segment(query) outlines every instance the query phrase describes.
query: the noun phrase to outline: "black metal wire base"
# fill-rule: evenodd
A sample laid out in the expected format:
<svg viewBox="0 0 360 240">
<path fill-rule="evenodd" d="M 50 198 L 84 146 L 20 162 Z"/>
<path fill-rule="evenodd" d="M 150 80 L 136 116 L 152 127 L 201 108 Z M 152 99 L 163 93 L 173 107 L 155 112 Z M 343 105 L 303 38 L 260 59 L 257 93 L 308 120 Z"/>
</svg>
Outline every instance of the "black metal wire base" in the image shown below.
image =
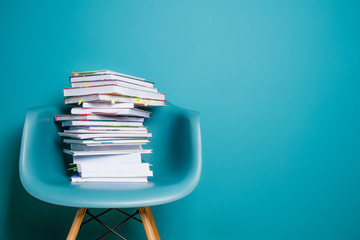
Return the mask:
<svg viewBox="0 0 360 240">
<path fill-rule="evenodd" d="M 133 219 L 141 223 L 143 222 L 139 219 L 135 217 L 138 213 L 139 215 L 139 211 L 138 209 L 132 214 L 131 215 L 119 209 L 115 208 L 112 208 L 108 209 L 95 216 L 94 215 L 90 213 L 89 209 L 86 210 L 86 214 L 91 217 L 90 219 L 86 221 L 81 224 L 81 227 L 86 224 L 92 221 L 93 220 L 97 221 L 99 223 L 107 229 L 109 230 L 104 234 L 98 238 L 97 237 L 98 240 L 102 239 L 106 236 L 111 233 L 115 234 L 115 235 L 124 240 L 126 240 L 125 238 L 115 231 L 115 230 L 131 219 Z M 127 218 L 120 223 L 114 227 L 112 228 L 107 225 L 99 219 L 99 217 L 111 211 L 111 210 L 115 210 L 127 216 Z"/>
</svg>

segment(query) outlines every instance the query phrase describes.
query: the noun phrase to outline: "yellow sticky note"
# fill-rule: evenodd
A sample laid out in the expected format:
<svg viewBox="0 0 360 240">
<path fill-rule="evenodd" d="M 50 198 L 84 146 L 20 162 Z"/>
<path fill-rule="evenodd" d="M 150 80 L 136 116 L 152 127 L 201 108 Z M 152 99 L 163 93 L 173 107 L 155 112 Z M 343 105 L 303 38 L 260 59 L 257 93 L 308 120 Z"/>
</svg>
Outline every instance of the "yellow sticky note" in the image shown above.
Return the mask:
<svg viewBox="0 0 360 240">
<path fill-rule="evenodd" d="M 135 103 L 141 103 L 141 100 L 138 98 L 136 98 L 135 101 Z"/>
<path fill-rule="evenodd" d="M 115 104 L 115 100 L 114 99 L 110 99 L 111 104 Z"/>
<path fill-rule="evenodd" d="M 153 104 L 154 102 L 154 100 L 150 100 L 150 103 Z"/>
<path fill-rule="evenodd" d="M 81 105 L 83 102 L 83 100 L 79 100 L 78 103 L 78 105 Z"/>
<path fill-rule="evenodd" d="M 148 103 L 144 103 L 145 106 L 148 106 Z"/>
<path fill-rule="evenodd" d="M 116 101 L 120 102 L 120 98 L 117 98 Z"/>
<path fill-rule="evenodd" d="M 106 81 L 104 84 L 105 85 L 107 85 Z"/>
</svg>

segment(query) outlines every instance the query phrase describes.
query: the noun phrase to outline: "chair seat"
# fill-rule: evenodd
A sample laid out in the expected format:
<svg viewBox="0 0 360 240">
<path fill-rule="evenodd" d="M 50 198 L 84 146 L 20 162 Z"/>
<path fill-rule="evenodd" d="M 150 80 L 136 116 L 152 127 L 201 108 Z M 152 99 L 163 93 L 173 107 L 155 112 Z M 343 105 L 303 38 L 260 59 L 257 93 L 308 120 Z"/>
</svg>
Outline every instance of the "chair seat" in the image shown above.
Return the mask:
<svg viewBox="0 0 360 240">
<path fill-rule="evenodd" d="M 159 181 L 155 182 L 150 179 L 148 183 L 81 183 L 71 184 L 68 178 L 64 178 L 62 181 L 49 183 L 43 182 L 39 182 L 38 186 L 26 189 L 35 197 L 39 199 L 53 204 L 76 207 L 97 208 L 126 208 L 144 206 L 150 206 L 163 204 L 174 201 L 183 197 L 192 191 L 192 188 L 187 188 L 193 184 L 190 178 L 177 183 L 162 183 Z M 47 192 L 51 192 L 51 194 L 47 194 Z"/>
<path fill-rule="evenodd" d="M 154 107 L 150 109 L 152 113 L 150 119 L 146 119 L 144 125 L 148 127 L 153 136 L 144 148 L 153 149 L 153 154 L 143 154 L 143 159 L 152 164 L 152 169 L 155 177 L 150 177 L 148 183 L 71 183 L 67 172 L 65 163 L 66 155 L 62 152 L 63 148 L 62 138 L 56 133 L 60 131 L 59 125 L 54 122 L 55 115 L 69 114 L 69 108 L 58 105 L 47 106 L 30 109 L 26 115 L 24 127 L 20 157 L 20 176 L 22 184 L 29 193 L 40 200 L 54 204 L 73 207 L 94 208 L 127 208 L 165 204 L 180 199 L 193 191 L 199 181 L 201 170 L 201 146 L 199 120 L 199 113 L 180 108 L 168 102 L 166 107 Z"/>
</svg>

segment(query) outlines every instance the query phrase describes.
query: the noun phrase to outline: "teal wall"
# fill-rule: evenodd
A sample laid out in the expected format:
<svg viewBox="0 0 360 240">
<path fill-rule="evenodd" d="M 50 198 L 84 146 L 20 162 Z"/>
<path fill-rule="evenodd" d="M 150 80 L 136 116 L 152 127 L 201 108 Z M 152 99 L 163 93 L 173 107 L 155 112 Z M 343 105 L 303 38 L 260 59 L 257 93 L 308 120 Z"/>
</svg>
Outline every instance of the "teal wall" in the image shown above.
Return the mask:
<svg viewBox="0 0 360 240">
<path fill-rule="evenodd" d="M 153 211 L 162 239 L 360 239 L 360 107 L 360 27 L 360 1 L 193 1 L 34 1 L 0 1 L 1 108 L 0 169 L 0 239 L 64 239 L 76 210 L 41 202 L 28 195 L 20 184 L 18 173 L 18 159 L 22 127 L 25 110 L 30 107 L 62 102 L 62 88 L 69 86 L 68 77 L 71 71 L 108 69 L 143 77 L 155 82 L 157 87 L 167 94 L 167 99 L 178 105 L 200 111 L 203 149 L 203 172 L 198 188 L 189 196 L 175 203 L 154 207 Z M 123 227 L 123 233 L 131 239 L 144 239 L 143 227 L 135 222 Z M 95 224 L 81 232 L 78 239 L 87 239 L 98 230 Z"/>
</svg>

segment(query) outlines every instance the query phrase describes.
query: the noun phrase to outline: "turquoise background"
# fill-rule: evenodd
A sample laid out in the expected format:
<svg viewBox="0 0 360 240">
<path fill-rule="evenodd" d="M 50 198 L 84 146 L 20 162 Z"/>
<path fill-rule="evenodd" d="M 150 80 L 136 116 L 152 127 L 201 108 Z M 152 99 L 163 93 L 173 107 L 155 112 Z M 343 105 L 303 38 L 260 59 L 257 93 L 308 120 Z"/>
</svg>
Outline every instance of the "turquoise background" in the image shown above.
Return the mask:
<svg viewBox="0 0 360 240">
<path fill-rule="evenodd" d="M 152 208 L 162 239 L 360 239 L 360 233 L 360 146 L 359 82 L 360 52 L 360 5 L 358 1 L 165 1 L 0 1 L 1 102 L 0 175 L 0 239 L 64 239 L 75 214 L 75 209 L 51 205 L 37 200 L 27 194 L 20 184 L 18 173 L 18 159 L 22 127 L 25 111 L 29 107 L 63 102 L 62 88 L 69 87 L 68 77 L 72 71 L 107 69 L 143 77 L 155 82 L 160 91 L 167 93 L 167 99 L 175 104 L 201 112 L 203 163 L 202 177 L 197 188 L 191 195 L 177 202 Z M 135 221 L 122 228 L 124 235 L 130 239 L 144 239 L 143 227 Z M 102 234 L 103 230 L 94 224 L 80 231 L 79 240 Z M 116 215 L 110 215 L 108 220 L 115 220 Z"/>
</svg>

